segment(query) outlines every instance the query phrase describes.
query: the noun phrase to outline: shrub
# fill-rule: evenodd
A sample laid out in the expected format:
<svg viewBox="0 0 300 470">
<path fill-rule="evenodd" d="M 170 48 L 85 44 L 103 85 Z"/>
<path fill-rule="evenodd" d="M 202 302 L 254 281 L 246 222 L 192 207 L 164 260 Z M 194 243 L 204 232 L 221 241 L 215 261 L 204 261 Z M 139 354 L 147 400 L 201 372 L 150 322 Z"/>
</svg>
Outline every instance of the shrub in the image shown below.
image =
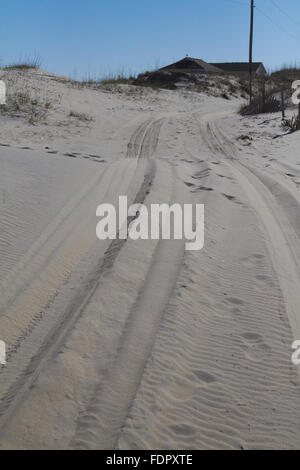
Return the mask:
<svg viewBox="0 0 300 470">
<path fill-rule="evenodd" d="M 299 131 L 300 129 L 300 115 L 295 115 L 290 119 L 284 119 L 282 122 L 282 127 L 286 128 L 284 129 L 288 129 L 292 132 Z"/>
<path fill-rule="evenodd" d="M 27 89 L 22 90 L 10 90 L 8 95 L 6 104 L 2 107 L 1 111 L 6 114 L 13 117 L 23 117 L 27 119 L 30 124 L 36 124 L 45 120 L 46 116 L 48 112 L 51 107 L 51 102 L 41 100 L 39 96 L 32 96 Z"/>
<path fill-rule="evenodd" d="M 266 96 L 264 100 L 261 97 L 253 99 L 251 104 L 242 106 L 239 111 L 241 115 L 253 115 L 265 113 L 273 113 L 277 112 L 281 110 L 281 103 L 271 94 Z"/>
<path fill-rule="evenodd" d="M 85 113 L 76 112 L 74 111 L 70 111 L 69 116 L 69 117 L 73 117 L 81 121 L 85 121 L 88 122 L 93 121 L 93 118 L 89 115 Z"/>
<path fill-rule="evenodd" d="M 18 111 L 22 110 L 25 106 L 29 104 L 31 99 L 29 93 L 27 92 L 19 91 L 14 94 L 9 96 L 8 97 L 8 103 L 11 107 L 13 110 Z"/>
</svg>

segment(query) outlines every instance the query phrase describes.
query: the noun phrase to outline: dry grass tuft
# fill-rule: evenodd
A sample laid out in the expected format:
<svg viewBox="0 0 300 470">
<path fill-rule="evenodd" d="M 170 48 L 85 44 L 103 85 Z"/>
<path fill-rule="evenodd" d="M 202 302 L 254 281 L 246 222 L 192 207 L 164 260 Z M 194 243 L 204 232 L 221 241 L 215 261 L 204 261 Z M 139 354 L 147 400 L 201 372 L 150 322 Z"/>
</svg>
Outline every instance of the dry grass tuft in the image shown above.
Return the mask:
<svg viewBox="0 0 300 470">
<path fill-rule="evenodd" d="M 42 62 L 39 56 L 33 56 L 35 57 L 30 57 L 23 59 L 22 58 L 18 61 L 14 63 L 9 64 L 3 67 L 3 70 L 19 70 L 23 71 L 35 69 L 40 69 L 41 67 Z"/>
<path fill-rule="evenodd" d="M 300 115 L 295 115 L 290 119 L 284 119 L 282 122 L 282 127 L 287 130 L 290 130 L 290 132 L 295 132 L 300 130 Z"/>
<path fill-rule="evenodd" d="M 69 117 L 77 119 L 81 121 L 90 122 L 94 120 L 95 119 L 91 116 L 85 113 L 78 112 L 70 110 Z"/>
</svg>

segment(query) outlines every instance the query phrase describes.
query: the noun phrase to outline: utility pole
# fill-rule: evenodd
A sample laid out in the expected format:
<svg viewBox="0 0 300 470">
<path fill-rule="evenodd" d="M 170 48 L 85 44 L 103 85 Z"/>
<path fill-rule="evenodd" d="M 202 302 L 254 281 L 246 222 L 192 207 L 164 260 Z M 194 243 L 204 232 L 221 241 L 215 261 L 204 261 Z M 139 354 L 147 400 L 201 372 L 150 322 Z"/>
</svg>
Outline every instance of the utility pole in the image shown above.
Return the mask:
<svg viewBox="0 0 300 470">
<path fill-rule="evenodd" d="M 250 104 L 251 104 L 253 96 L 252 78 L 253 50 L 253 36 L 254 16 L 254 0 L 251 0 L 251 11 L 250 30 L 250 36 L 249 55 L 249 84 Z"/>
</svg>

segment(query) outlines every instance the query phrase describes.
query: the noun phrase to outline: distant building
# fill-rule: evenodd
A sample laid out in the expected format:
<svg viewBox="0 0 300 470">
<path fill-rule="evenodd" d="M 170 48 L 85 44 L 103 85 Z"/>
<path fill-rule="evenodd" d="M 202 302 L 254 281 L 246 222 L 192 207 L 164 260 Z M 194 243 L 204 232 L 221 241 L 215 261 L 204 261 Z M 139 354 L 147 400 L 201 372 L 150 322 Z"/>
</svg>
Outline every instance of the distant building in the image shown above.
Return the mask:
<svg viewBox="0 0 300 470">
<path fill-rule="evenodd" d="M 158 70 L 161 71 L 169 71 L 184 72 L 208 74 L 209 73 L 220 73 L 220 69 L 211 64 L 207 63 L 203 60 L 189 57 L 185 57 L 185 58 L 179 61 L 169 65 Z"/>
<path fill-rule="evenodd" d="M 200 59 L 188 57 L 186 57 L 181 60 L 159 69 L 160 71 L 164 71 L 185 72 L 206 74 L 227 73 L 231 73 L 244 75 L 249 73 L 249 63 L 245 62 L 225 63 L 208 63 Z M 257 62 L 252 64 L 252 68 L 253 74 L 261 75 L 265 75 L 267 73 L 265 68 L 262 62 Z"/>
<path fill-rule="evenodd" d="M 248 74 L 249 72 L 249 62 L 235 62 L 231 63 L 215 63 L 209 64 L 219 69 L 224 72 L 231 73 L 244 74 Z M 256 62 L 252 64 L 252 70 L 253 74 L 262 75 L 266 75 L 266 70 L 262 62 Z"/>
</svg>

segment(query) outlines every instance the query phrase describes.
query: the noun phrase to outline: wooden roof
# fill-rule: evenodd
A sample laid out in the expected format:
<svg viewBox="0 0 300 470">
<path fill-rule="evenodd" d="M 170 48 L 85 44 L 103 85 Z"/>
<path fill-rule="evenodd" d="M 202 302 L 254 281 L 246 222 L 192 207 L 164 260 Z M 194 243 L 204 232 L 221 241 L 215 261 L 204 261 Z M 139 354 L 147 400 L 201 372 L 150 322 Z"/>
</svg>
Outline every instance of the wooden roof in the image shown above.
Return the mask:
<svg viewBox="0 0 300 470">
<path fill-rule="evenodd" d="M 229 63 L 212 63 L 211 65 L 223 71 L 230 72 L 249 72 L 249 62 L 231 62 Z M 252 72 L 256 72 L 260 66 L 264 67 L 262 62 L 254 62 L 252 65 Z"/>
<path fill-rule="evenodd" d="M 215 72 L 216 73 L 221 71 L 213 65 L 206 62 L 200 59 L 193 58 L 189 57 L 185 57 L 185 58 L 179 61 L 162 68 L 159 70 L 184 70 L 189 71 L 196 70 L 205 72 L 211 72 L 211 73 Z"/>
</svg>

